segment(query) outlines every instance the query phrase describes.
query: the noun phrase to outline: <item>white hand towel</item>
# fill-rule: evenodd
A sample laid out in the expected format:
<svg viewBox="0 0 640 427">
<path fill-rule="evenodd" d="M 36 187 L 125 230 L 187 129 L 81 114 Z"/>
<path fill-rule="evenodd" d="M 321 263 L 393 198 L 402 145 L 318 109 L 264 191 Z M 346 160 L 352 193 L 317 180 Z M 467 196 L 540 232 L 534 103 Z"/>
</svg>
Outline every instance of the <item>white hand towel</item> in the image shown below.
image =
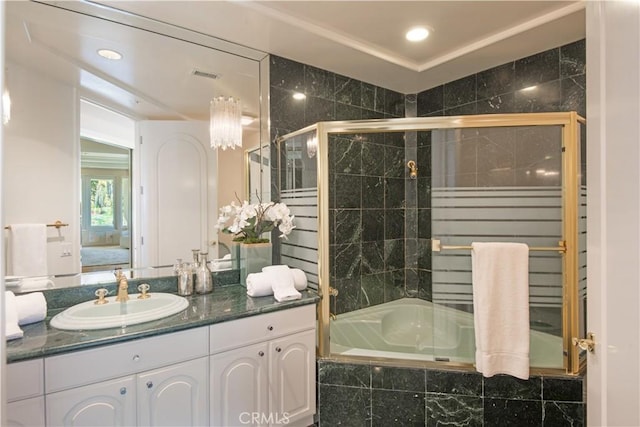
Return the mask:
<svg viewBox="0 0 640 427">
<path fill-rule="evenodd" d="M 32 291 L 50 288 L 54 287 L 53 281 L 47 277 L 28 277 L 20 280 L 19 285 L 19 291 Z"/>
<path fill-rule="evenodd" d="M 306 289 L 308 285 L 307 279 L 306 275 L 303 270 L 295 268 L 291 269 L 290 270 L 294 280 L 294 286 L 296 290 L 301 291 Z"/>
<path fill-rule="evenodd" d="M 293 277 L 289 270 L 288 266 L 284 265 L 280 265 L 262 272 L 267 276 L 267 280 L 271 282 L 273 291 L 274 297 L 278 302 L 300 299 L 302 295 L 295 289 Z"/>
<path fill-rule="evenodd" d="M 16 308 L 16 297 L 13 292 L 9 291 L 5 291 L 5 336 L 6 340 L 10 340 L 20 338 L 22 338 L 24 334 L 22 330 L 18 325 L 18 316 Z"/>
<path fill-rule="evenodd" d="M 11 274 L 18 276 L 47 276 L 47 271 L 46 224 L 11 224 L 9 231 L 9 250 L 11 261 Z"/>
<path fill-rule="evenodd" d="M 273 265 L 271 266 L 267 266 L 262 269 L 263 272 L 271 270 L 276 270 L 281 271 L 281 267 L 287 267 L 294 280 L 294 286 L 297 291 L 301 291 L 306 289 L 308 285 L 307 279 L 306 275 L 303 270 L 296 268 L 290 268 L 285 265 Z"/>
<path fill-rule="evenodd" d="M 216 260 L 212 262 L 213 271 L 214 270 L 216 271 L 230 269 L 232 268 L 232 261 L 228 260 Z"/>
<path fill-rule="evenodd" d="M 45 319 L 47 312 L 47 302 L 42 292 L 28 293 L 30 294 L 19 295 L 15 297 L 15 303 L 18 319 L 18 325 L 25 325 L 41 321 Z"/>
<path fill-rule="evenodd" d="M 246 282 L 247 294 L 252 297 L 268 296 L 273 294 L 272 285 L 269 277 L 264 273 L 250 273 L 247 277 Z"/>
<path fill-rule="evenodd" d="M 501 373 L 511 375 L 521 379 L 527 379 L 529 375 L 529 323 L 528 246 L 520 243 L 481 243 L 473 242 L 472 247 L 472 272 L 476 351 L 476 369 L 486 377 Z"/>
</svg>

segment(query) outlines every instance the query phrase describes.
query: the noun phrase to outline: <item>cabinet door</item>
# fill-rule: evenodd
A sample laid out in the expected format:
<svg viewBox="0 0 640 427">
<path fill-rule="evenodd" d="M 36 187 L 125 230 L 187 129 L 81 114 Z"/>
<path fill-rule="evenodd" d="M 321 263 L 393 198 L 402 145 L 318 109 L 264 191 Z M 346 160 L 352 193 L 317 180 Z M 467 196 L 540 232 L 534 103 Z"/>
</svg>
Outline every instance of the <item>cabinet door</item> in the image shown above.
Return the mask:
<svg viewBox="0 0 640 427">
<path fill-rule="evenodd" d="M 266 425 L 265 419 L 268 415 L 268 369 L 267 356 L 268 346 L 265 342 L 221 353 L 211 356 L 211 426 L 226 426 L 224 427 Z"/>
<path fill-rule="evenodd" d="M 137 392 L 138 426 L 208 426 L 209 415 L 208 396 L 208 357 L 201 358 L 144 373 L 137 375 Z"/>
<path fill-rule="evenodd" d="M 315 330 L 310 330 L 271 341 L 269 347 L 271 392 L 270 399 L 270 404 L 272 419 L 270 424 L 275 425 L 288 424 L 306 417 L 312 416 L 315 412 L 316 397 L 315 392 L 316 388 L 315 345 Z"/>
<path fill-rule="evenodd" d="M 47 426 L 131 426 L 136 424 L 135 394 L 135 380 L 133 376 L 75 388 L 46 395 L 46 416 Z"/>
<path fill-rule="evenodd" d="M 26 399 L 12 402 L 7 404 L 7 425 L 10 427 L 20 427 L 43 426 L 45 422 L 44 413 L 45 408 L 44 401 L 44 396 L 40 396 L 34 398 Z"/>
</svg>

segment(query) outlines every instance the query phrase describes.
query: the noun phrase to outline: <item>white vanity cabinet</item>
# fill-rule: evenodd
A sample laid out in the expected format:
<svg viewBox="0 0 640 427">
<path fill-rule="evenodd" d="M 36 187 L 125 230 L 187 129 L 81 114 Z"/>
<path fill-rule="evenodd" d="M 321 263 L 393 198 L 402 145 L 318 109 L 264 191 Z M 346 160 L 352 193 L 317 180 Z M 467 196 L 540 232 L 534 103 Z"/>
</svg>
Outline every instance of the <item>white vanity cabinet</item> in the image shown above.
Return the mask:
<svg viewBox="0 0 640 427">
<path fill-rule="evenodd" d="M 45 358 L 46 397 L 46 426 L 105 426 L 208 425 L 208 328 L 200 328 L 119 344 Z"/>
<path fill-rule="evenodd" d="M 11 427 L 34 426 L 44 426 L 44 366 L 42 358 L 10 364 L 8 364 L 6 369 L 7 377 L 6 381 L 7 391 L 7 425 Z"/>
<path fill-rule="evenodd" d="M 211 425 L 228 427 L 251 425 L 272 425 L 307 426 L 312 424 L 315 411 L 315 305 L 309 305 L 283 311 L 250 317 L 211 326 L 210 344 L 211 350 Z"/>
<path fill-rule="evenodd" d="M 247 317 L 197 328 L 56 355 L 7 365 L 7 418 L 9 426 L 203 426 L 226 427 L 253 425 L 272 425 L 305 426 L 313 424 L 316 399 L 315 377 L 316 317 L 315 304 Z"/>
<path fill-rule="evenodd" d="M 132 426 L 136 424 L 136 405 L 135 382 L 134 375 L 122 378 L 83 386 L 59 392 L 48 394 L 46 398 L 46 426 Z"/>
<path fill-rule="evenodd" d="M 137 426 L 208 426 L 209 400 L 208 386 L 209 360 L 207 356 L 198 359 L 143 373 L 137 376 Z"/>
</svg>

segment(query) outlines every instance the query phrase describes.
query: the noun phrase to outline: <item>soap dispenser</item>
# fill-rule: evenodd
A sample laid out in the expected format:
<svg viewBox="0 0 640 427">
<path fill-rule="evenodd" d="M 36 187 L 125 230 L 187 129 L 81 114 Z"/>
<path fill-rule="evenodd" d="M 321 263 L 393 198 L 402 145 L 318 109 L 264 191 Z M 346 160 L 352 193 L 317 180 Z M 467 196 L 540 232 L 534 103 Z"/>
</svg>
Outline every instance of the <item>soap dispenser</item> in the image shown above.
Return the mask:
<svg viewBox="0 0 640 427">
<path fill-rule="evenodd" d="M 213 291 L 213 285 L 211 272 L 208 266 L 208 252 L 201 252 L 199 261 L 196 270 L 196 282 L 195 289 L 196 293 L 201 294 L 209 293 Z"/>
</svg>

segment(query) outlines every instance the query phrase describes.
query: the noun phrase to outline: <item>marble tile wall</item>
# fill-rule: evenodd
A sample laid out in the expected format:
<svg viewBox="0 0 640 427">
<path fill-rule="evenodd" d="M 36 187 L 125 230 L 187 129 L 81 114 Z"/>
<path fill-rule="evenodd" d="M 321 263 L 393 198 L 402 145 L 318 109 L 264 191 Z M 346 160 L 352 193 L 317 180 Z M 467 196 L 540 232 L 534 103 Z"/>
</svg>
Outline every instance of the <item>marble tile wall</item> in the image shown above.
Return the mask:
<svg viewBox="0 0 640 427">
<path fill-rule="evenodd" d="M 586 116 L 586 104 L 585 39 L 567 45 L 552 49 L 480 72 L 422 92 L 417 95 L 418 116 L 444 116 L 474 114 L 576 111 L 582 116 Z M 535 87 L 535 89 L 522 90 Z"/>
<path fill-rule="evenodd" d="M 381 366 L 374 364 L 353 364 L 321 359 L 318 363 L 318 406 L 317 423 L 320 427 L 341 425 L 348 426 L 435 426 L 439 425 L 462 426 L 585 426 L 584 381 L 582 377 L 567 377 L 535 376 L 526 381 L 503 375 L 486 378 L 475 372 Z"/>
<path fill-rule="evenodd" d="M 417 94 L 417 117 L 480 114 L 545 112 L 576 111 L 586 118 L 586 82 L 585 39 L 498 66 L 430 89 Z M 419 132 L 417 159 L 421 172 L 418 178 L 418 200 L 417 229 L 418 267 L 416 276 L 418 283 L 419 295 L 431 296 L 430 224 L 431 220 L 430 191 L 432 185 L 438 185 L 432 181 L 430 166 L 432 153 L 431 133 Z M 459 177 L 460 185 L 479 186 L 497 184 L 487 178 L 486 169 L 494 164 L 498 167 L 504 167 L 499 157 L 485 149 L 480 151 L 474 142 L 473 147 L 474 155 L 466 160 L 477 165 L 471 174 Z M 530 153 L 525 152 L 526 134 L 518 136 L 522 156 L 513 156 L 514 170 L 518 169 Z M 528 176 L 518 176 L 515 172 L 512 176 L 499 177 L 501 185 L 506 185 L 505 180 L 511 179 L 513 185 L 532 185 Z M 586 184 L 586 139 L 582 133 L 582 180 Z M 551 150 L 558 147 L 553 138 L 546 138 L 553 141 Z M 477 140 L 486 139 L 481 135 L 475 135 Z M 537 154 L 545 147 L 535 147 Z M 539 133 L 535 140 L 541 140 Z M 492 145 L 496 146 L 496 141 L 491 141 Z M 407 283 L 408 290 L 412 285 Z"/>
<path fill-rule="evenodd" d="M 330 243 L 332 286 L 340 291 L 338 296 L 332 299 L 332 313 L 340 313 L 402 297 L 404 293 L 404 261 L 405 145 L 403 134 L 342 135 L 331 139 L 329 155 L 330 161 Z M 271 140 L 275 141 L 277 137 L 319 121 L 405 117 L 405 98 L 403 94 L 283 58 L 271 55 L 270 66 L 270 94 Z M 272 179 L 272 194 L 280 194 L 277 179 Z M 306 99 L 297 101 L 292 98 L 294 92 L 305 93 Z M 277 157 L 276 145 L 272 143 L 272 159 Z M 275 161 L 272 170 L 272 177 L 278 176 Z"/>
</svg>

